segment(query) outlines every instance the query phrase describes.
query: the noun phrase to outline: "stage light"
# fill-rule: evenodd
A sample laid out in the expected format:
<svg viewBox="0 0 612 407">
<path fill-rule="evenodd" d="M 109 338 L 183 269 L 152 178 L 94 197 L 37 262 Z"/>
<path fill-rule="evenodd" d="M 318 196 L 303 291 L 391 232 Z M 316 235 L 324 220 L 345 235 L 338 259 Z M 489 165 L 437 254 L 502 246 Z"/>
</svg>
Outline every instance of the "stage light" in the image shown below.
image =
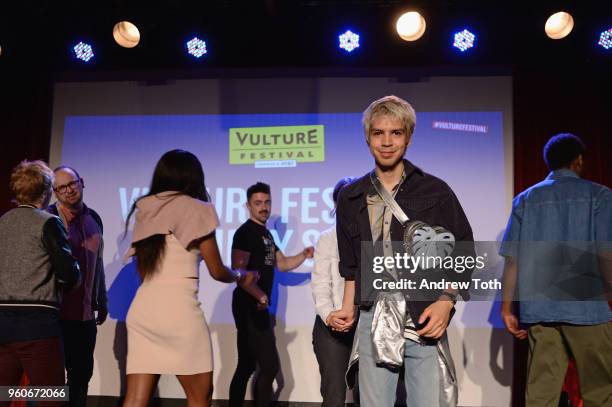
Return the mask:
<svg viewBox="0 0 612 407">
<path fill-rule="evenodd" d="M 79 42 L 78 44 L 73 47 L 73 50 L 76 58 L 85 62 L 89 62 L 93 57 L 94 55 L 92 47 L 88 44 L 83 42 Z"/>
<path fill-rule="evenodd" d="M 113 36 L 118 45 L 127 48 L 132 48 L 138 45 L 140 38 L 140 34 L 138 29 L 133 23 L 126 21 L 121 21 L 113 26 Z"/>
<path fill-rule="evenodd" d="M 406 13 L 399 17 L 396 24 L 396 29 L 398 34 L 403 40 L 408 41 L 415 41 L 419 39 L 424 33 L 426 28 L 426 22 L 423 16 L 417 12 L 413 11 Z"/>
<path fill-rule="evenodd" d="M 207 53 L 206 43 L 198 38 L 199 37 L 195 37 L 186 43 L 187 51 L 188 53 L 196 58 L 200 58 Z"/>
<path fill-rule="evenodd" d="M 462 52 L 464 52 L 468 49 L 474 47 L 476 39 L 476 35 L 466 29 L 462 31 L 454 33 L 454 39 L 453 46 L 458 49 Z"/>
<path fill-rule="evenodd" d="M 605 49 L 608 50 L 612 48 L 612 28 L 607 29 L 609 30 L 603 31 L 600 35 L 598 45 L 599 45 Z"/>
<path fill-rule="evenodd" d="M 339 48 L 343 49 L 349 53 L 360 46 L 359 42 L 360 36 L 357 34 L 349 30 L 339 36 Z"/>
<path fill-rule="evenodd" d="M 553 14 L 548 18 L 545 24 L 545 31 L 547 36 L 552 39 L 561 39 L 569 35 L 573 28 L 574 24 L 573 17 L 569 13 L 561 11 Z"/>
</svg>

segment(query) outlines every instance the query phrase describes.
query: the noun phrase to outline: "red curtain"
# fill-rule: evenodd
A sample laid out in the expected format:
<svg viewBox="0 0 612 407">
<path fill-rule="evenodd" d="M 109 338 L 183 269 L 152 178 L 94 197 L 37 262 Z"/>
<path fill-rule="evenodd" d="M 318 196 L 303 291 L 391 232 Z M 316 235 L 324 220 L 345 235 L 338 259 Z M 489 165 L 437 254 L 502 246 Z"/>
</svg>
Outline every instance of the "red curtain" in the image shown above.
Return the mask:
<svg viewBox="0 0 612 407">
<path fill-rule="evenodd" d="M 26 402 L 24 401 L 14 401 L 9 404 L 9 407 L 26 407 Z M 28 384 L 29 383 L 26 375 L 24 374 L 21 379 L 19 384 L 20 386 L 24 386 Z"/>
</svg>

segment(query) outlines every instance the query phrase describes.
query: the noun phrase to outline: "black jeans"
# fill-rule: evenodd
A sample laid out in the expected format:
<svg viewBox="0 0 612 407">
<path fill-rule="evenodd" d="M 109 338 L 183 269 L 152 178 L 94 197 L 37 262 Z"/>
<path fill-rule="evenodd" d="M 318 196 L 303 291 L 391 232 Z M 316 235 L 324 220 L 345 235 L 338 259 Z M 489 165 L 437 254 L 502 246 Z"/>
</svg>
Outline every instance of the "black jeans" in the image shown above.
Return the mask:
<svg viewBox="0 0 612 407">
<path fill-rule="evenodd" d="M 345 403 L 346 390 L 345 375 L 348 366 L 355 330 L 354 328 L 347 333 L 335 332 L 326 326 L 319 316 L 317 316 L 313 328 L 313 345 L 315 354 L 319 365 L 319 369 L 321 377 L 321 385 L 320 390 L 324 407 L 343 407 Z M 359 397 L 356 383 L 353 393 L 355 404 L 359 405 Z"/>
<path fill-rule="evenodd" d="M 73 321 L 61 320 L 64 348 L 65 362 L 70 399 L 69 406 L 86 406 L 88 388 L 88 384 L 93 374 L 94 357 L 94 352 L 97 330 L 95 320 L 87 321 Z"/>
<path fill-rule="evenodd" d="M 255 380 L 254 387 L 255 405 L 259 407 L 270 407 L 272 395 L 272 384 L 279 370 L 280 363 L 275 341 L 274 331 L 270 315 L 267 310 L 257 311 L 247 306 L 241 301 L 235 299 L 232 303 L 232 310 L 237 329 L 238 364 L 230 385 L 230 398 L 229 403 L 230 407 L 242 407 L 249 378 L 258 367 L 258 374 Z"/>
</svg>

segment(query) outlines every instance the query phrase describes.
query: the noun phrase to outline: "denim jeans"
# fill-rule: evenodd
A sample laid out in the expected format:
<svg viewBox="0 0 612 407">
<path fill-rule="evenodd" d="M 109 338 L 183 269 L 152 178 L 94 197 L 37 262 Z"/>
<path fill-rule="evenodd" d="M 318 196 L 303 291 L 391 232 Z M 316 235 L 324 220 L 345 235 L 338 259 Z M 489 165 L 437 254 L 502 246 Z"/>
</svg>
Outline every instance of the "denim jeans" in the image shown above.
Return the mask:
<svg viewBox="0 0 612 407">
<path fill-rule="evenodd" d="M 360 314 L 360 323 L 358 328 L 359 342 L 359 381 L 360 401 L 362 407 L 393 407 L 395 403 L 398 380 L 400 374 L 399 370 L 391 370 L 385 367 L 375 365 L 371 335 L 371 329 L 373 314 L 373 309 L 367 311 L 362 310 Z M 422 345 L 410 340 L 406 340 L 404 355 L 404 379 L 406 398 L 405 403 L 407 407 L 434 407 L 439 405 L 440 378 L 437 347 L 430 345 Z"/>
</svg>

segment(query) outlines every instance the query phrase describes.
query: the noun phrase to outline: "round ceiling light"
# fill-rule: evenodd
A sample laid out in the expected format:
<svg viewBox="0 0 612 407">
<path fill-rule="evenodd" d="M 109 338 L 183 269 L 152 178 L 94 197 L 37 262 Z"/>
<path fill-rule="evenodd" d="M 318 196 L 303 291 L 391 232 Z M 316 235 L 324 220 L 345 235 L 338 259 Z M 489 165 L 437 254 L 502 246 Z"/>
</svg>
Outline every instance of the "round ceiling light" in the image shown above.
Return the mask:
<svg viewBox="0 0 612 407">
<path fill-rule="evenodd" d="M 561 11 L 553 14 L 548 18 L 545 24 L 545 31 L 547 36 L 552 39 L 561 39 L 569 35 L 572 30 L 574 26 L 574 22 L 573 18 L 569 13 Z"/>
<path fill-rule="evenodd" d="M 138 45 L 140 38 L 140 33 L 137 27 L 133 23 L 126 21 L 121 21 L 116 24 L 113 28 L 113 36 L 118 45 L 127 48 L 132 48 Z"/>
<path fill-rule="evenodd" d="M 397 32 L 402 39 L 406 41 L 415 41 L 419 39 L 424 34 L 426 27 L 426 22 L 423 16 L 419 13 L 415 11 L 405 13 L 399 17 L 396 24 L 396 28 Z"/>
</svg>

